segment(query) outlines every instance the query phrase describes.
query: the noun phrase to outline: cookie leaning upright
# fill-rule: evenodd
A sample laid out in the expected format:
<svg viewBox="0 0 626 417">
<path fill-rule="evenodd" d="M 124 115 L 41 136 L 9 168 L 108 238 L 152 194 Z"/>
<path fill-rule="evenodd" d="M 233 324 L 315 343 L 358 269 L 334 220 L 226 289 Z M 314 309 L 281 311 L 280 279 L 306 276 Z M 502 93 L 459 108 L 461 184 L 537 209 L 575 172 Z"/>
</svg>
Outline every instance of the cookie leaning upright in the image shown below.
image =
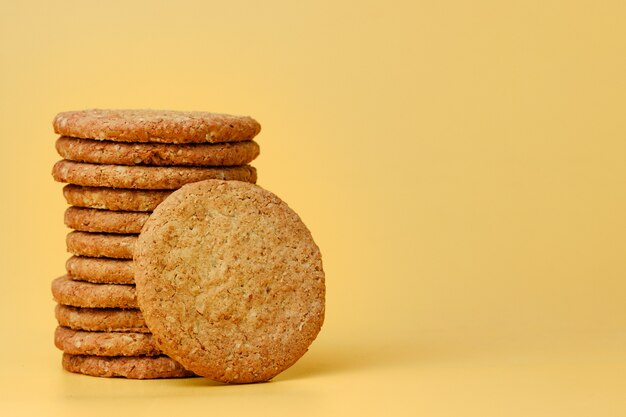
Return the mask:
<svg viewBox="0 0 626 417">
<path fill-rule="evenodd" d="M 144 226 L 135 247 L 135 278 L 138 303 L 158 347 L 189 370 L 218 381 L 243 383 L 269 380 L 296 362 L 306 351 L 319 332 L 324 319 L 325 305 L 325 281 L 320 252 L 310 233 L 297 214 L 275 195 L 255 185 L 234 181 L 207 180 L 183 186 L 159 205 Z"/>
</svg>

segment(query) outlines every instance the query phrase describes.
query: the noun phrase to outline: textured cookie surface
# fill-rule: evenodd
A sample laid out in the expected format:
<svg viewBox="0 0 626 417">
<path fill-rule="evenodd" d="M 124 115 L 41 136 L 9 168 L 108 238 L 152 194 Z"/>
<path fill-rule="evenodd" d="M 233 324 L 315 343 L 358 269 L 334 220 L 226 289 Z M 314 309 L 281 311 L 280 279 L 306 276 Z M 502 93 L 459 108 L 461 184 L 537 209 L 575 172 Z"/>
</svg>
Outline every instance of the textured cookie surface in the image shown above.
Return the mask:
<svg viewBox="0 0 626 417">
<path fill-rule="evenodd" d="M 57 304 L 55 308 L 55 316 L 59 324 L 62 326 L 77 330 L 108 332 L 131 332 L 150 333 L 146 325 L 140 310 L 136 309 L 96 308 L 83 308 Z"/>
<path fill-rule="evenodd" d="M 63 158 L 74 161 L 103 164 L 126 165 L 146 165 L 167 166 L 171 165 L 186 166 L 230 166 L 247 164 L 256 158 L 260 152 L 257 142 L 249 141 L 227 143 L 182 145 L 154 143 L 128 143 L 61 137 L 56 141 L 56 149 Z"/>
<path fill-rule="evenodd" d="M 81 355 L 112 356 L 142 356 L 140 355 L 153 356 L 162 354 L 152 341 L 152 335 L 148 333 L 128 332 L 99 332 L 75 330 L 66 327 L 58 326 L 55 332 L 55 346 L 59 349 L 67 353 Z"/>
<path fill-rule="evenodd" d="M 95 283 L 118 284 L 134 284 L 134 272 L 132 260 L 115 259 L 105 258 L 97 258 L 78 256 L 72 256 L 66 262 L 66 270 L 72 279 L 86 281 Z"/>
<path fill-rule="evenodd" d="M 100 233 L 94 233 L 74 231 L 68 234 L 66 238 L 66 243 L 68 252 L 77 255 L 89 257 L 103 257 L 123 259 L 133 259 L 134 246 L 137 239 L 137 235 L 124 235 Z"/>
<path fill-rule="evenodd" d="M 63 188 L 63 193 L 66 200 L 70 205 L 92 208 L 113 210 L 120 211 L 153 211 L 172 191 L 154 190 L 117 189 L 104 187 L 85 187 L 69 184 Z"/>
<path fill-rule="evenodd" d="M 135 261 L 138 302 L 158 346 L 167 354 L 197 374 L 219 381 L 243 383 L 268 380 L 290 366 L 304 354 L 319 332 L 324 319 L 325 285 L 320 252 L 310 233 L 295 212 L 273 194 L 257 186 L 240 182 L 205 181 L 188 185 L 175 192 L 160 205 L 146 223 L 137 243 Z"/>
<path fill-rule="evenodd" d="M 115 211 L 78 207 L 71 206 L 67 208 L 64 217 L 65 225 L 76 230 L 90 232 L 101 232 L 123 234 L 138 234 L 148 218 L 150 214 L 146 212 Z"/>
<path fill-rule="evenodd" d="M 80 138 L 104 139 L 125 142 L 197 143 L 211 143 L 250 140 L 259 133 L 261 128 L 259 123 L 250 117 L 204 112 L 194 112 L 159 110 L 125 110 L 92 109 L 88 110 L 63 112 L 56 115 L 53 122 L 55 132 L 62 135 Z"/>
<path fill-rule="evenodd" d="M 108 284 L 96 284 L 80 281 L 71 280 L 68 276 L 62 276 L 52 281 L 52 293 L 54 298 L 58 303 L 78 307 L 101 308 L 137 308 L 135 286 L 130 285 Z"/>
<path fill-rule="evenodd" d="M 167 378 L 186 377 L 195 376 L 192 372 L 188 371 L 175 361 L 166 356 L 107 357 L 86 355 L 74 355 L 63 353 L 62 365 L 64 369 L 70 372 L 100 377 L 120 377 L 134 379 L 144 379 Z"/>
<path fill-rule="evenodd" d="M 235 180 L 256 183 L 256 171 L 254 167 L 248 165 L 228 167 L 173 167 L 108 165 L 92 164 L 61 160 L 54 165 L 52 173 L 55 180 L 61 182 L 84 186 L 120 188 L 174 190 L 185 184 L 210 179 Z"/>
</svg>

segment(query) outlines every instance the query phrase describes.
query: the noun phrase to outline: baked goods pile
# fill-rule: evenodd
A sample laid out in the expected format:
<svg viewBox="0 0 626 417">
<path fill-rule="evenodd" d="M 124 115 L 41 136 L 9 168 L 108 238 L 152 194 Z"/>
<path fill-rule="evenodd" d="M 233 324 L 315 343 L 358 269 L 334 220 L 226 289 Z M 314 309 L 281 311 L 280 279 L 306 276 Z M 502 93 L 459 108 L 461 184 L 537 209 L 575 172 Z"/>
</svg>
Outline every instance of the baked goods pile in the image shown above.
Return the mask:
<svg viewBox="0 0 626 417">
<path fill-rule="evenodd" d="M 267 381 L 299 360 L 317 335 L 324 320 L 325 281 L 319 250 L 299 216 L 275 195 L 256 185 L 256 169 L 248 164 L 259 155 L 259 145 L 253 140 L 261 128 L 253 118 L 210 113 L 145 110 L 88 110 L 59 113 L 54 120 L 57 152 L 64 158 L 53 167 L 53 179 L 67 184 L 62 191 L 70 206 L 65 213 L 65 224 L 73 230 L 67 237 L 67 274 L 52 281 L 58 325 L 54 344 L 63 351 L 63 367 L 68 371 L 102 377 L 161 378 L 201 375 L 217 381 L 239 383 Z"/>
</svg>

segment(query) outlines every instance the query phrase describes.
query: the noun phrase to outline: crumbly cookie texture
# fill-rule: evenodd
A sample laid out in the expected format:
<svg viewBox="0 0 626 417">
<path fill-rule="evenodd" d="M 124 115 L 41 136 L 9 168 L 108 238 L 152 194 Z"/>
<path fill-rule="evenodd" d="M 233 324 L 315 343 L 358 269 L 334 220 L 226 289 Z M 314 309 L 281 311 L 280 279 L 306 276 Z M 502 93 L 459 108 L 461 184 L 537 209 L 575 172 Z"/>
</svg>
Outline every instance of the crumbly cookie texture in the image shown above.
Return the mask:
<svg viewBox="0 0 626 417">
<path fill-rule="evenodd" d="M 52 175 L 56 181 L 83 186 L 159 190 L 177 189 L 186 184 L 209 179 L 236 180 L 256 183 L 256 169 L 249 165 L 226 167 L 173 167 L 108 165 L 92 164 L 61 160 L 54 165 Z"/>
<path fill-rule="evenodd" d="M 67 184 L 63 189 L 63 193 L 66 200 L 70 205 L 90 208 L 104 209 L 120 211 L 136 211 L 151 212 L 173 191 L 165 190 L 118 189 L 105 187 L 85 187 L 71 184 Z"/>
<path fill-rule="evenodd" d="M 72 279 L 86 281 L 94 283 L 117 284 L 134 284 L 134 270 L 132 260 L 101 258 L 96 258 L 80 256 L 72 256 L 66 262 L 66 270 Z"/>
<path fill-rule="evenodd" d="M 66 238 L 67 251 L 75 255 L 90 257 L 102 257 L 122 259 L 133 259 L 134 246 L 137 239 L 137 235 L 124 235 L 101 233 L 91 233 L 87 232 L 73 231 L 68 234 Z"/>
<path fill-rule="evenodd" d="M 75 161 L 102 164 L 127 165 L 184 166 L 231 166 L 248 164 L 258 156 L 260 151 L 259 145 L 253 141 L 234 142 L 228 143 L 183 145 L 155 143 L 128 143 L 64 137 L 59 137 L 56 142 L 56 148 L 59 154 L 65 159 Z"/>
<path fill-rule="evenodd" d="M 75 230 L 90 232 L 99 232 L 123 234 L 138 234 L 149 217 L 150 213 L 144 212 L 114 211 L 71 206 L 67 208 L 64 217 L 65 225 Z"/>
<path fill-rule="evenodd" d="M 87 282 L 71 280 L 66 274 L 54 280 L 51 287 L 53 296 L 58 303 L 77 307 L 100 308 L 138 308 L 136 300 L 136 295 L 135 286 L 130 285 L 108 284 L 95 284 Z"/>
<path fill-rule="evenodd" d="M 64 369 L 70 372 L 100 377 L 120 377 L 132 379 L 148 379 L 165 378 L 188 377 L 194 376 L 193 372 L 188 371 L 175 361 L 167 356 L 102 357 L 103 356 L 80 355 L 75 355 L 63 353 L 62 365 Z"/>
<path fill-rule="evenodd" d="M 130 332 L 108 332 L 104 331 L 96 332 L 90 331 L 74 330 L 66 327 L 58 326 L 55 332 L 55 346 L 66 353 L 80 355 L 113 356 L 156 356 L 162 354 L 153 342 L 152 334 L 148 333 Z"/>
<path fill-rule="evenodd" d="M 140 110 L 88 109 L 88 110 L 63 112 L 56 115 L 53 121 L 54 130 L 57 134 L 80 138 L 87 138 L 125 142 L 193 143 L 204 143 L 233 142 L 251 140 L 262 130 L 260 124 L 250 117 L 196 111 Z"/>
<path fill-rule="evenodd" d="M 83 308 L 57 304 L 55 308 L 55 316 L 59 325 L 73 329 L 80 330 L 102 332 L 129 332 L 150 333 L 146 325 L 140 310 L 136 309 L 94 308 Z"/>
<path fill-rule="evenodd" d="M 160 205 L 146 223 L 136 246 L 135 267 L 138 301 L 147 324 L 161 350 L 197 374 L 225 382 L 244 383 L 268 380 L 295 363 L 307 350 L 323 325 L 325 306 L 325 282 L 320 252 L 309 231 L 295 212 L 275 195 L 257 186 L 240 182 L 211 180 L 188 185 L 175 192 Z"/>
</svg>

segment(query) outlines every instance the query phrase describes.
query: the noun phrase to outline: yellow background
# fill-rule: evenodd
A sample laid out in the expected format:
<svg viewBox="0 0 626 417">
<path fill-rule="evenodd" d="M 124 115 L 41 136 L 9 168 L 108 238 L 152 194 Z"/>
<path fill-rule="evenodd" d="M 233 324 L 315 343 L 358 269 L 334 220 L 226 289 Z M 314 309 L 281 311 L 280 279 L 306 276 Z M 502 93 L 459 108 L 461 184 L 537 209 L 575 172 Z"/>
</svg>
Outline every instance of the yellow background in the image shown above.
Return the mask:
<svg viewBox="0 0 626 417">
<path fill-rule="evenodd" d="M 0 415 L 229 415 L 586 416 L 626 415 L 626 78 L 626 3 L 619 1 L 154 1 L 118 1 L 0 2 L 0 233 Z M 51 338 L 55 324 L 49 282 L 64 271 L 64 198 L 49 174 L 57 157 L 51 121 L 56 112 L 94 107 L 204 110 L 251 115 L 261 121 L 259 183 L 287 201 L 304 219 L 322 250 L 327 276 L 327 318 L 322 333 L 302 360 L 270 383 L 246 386 L 219 386 L 203 380 L 135 381 L 91 378 L 63 372 Z"/>
</svg>

